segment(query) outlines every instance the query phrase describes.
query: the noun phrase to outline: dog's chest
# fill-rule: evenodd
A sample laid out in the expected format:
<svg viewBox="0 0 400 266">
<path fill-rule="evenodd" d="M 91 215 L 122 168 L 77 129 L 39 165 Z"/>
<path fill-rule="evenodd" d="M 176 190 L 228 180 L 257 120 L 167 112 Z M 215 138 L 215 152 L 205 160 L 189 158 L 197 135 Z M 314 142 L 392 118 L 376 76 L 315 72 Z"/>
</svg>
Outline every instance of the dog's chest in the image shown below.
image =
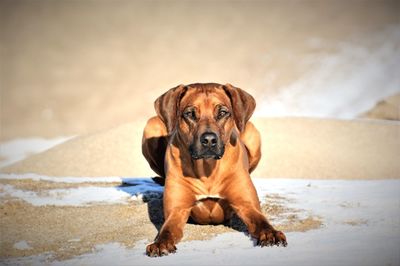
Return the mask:
<svg viewBox="0 0 400 266">
<path fill-rule="evenodd" d="M 219 180 L 212 179 L 205 177 L 197 179 L 196 179 L 194 183 L 193 184 L 193 192 L 195 197 L 197 201 L 199 201 L 210 198 L 215 199 L 219 199 L 224 197 L 220 194 L 222 194 L 221 192 L 223 191 L 224 183 L 219 181 Z"/>
</svg>

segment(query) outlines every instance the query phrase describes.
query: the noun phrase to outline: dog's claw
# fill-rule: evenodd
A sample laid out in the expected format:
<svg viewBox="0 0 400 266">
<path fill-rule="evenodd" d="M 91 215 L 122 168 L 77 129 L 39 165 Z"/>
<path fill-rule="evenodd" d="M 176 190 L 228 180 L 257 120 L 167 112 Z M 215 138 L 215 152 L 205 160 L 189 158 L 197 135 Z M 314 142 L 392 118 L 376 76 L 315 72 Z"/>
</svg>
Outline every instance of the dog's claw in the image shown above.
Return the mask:
<svg viewBox="0 0 400 266">
<path fill-rule="evenodd" d="M 160 243 L 154 242 L 156 243 L 149 244 L 146 248 L 146 255 L 150 257 L 156 257 L 167 256 L 171 253 L 176 253 L 176 246 L 170 243 Z"/>
<path fill-rule="evenodd" d="M 257 243 L 258 246 L 265 247 L 274 246 L 274 245 L 278 246 L 283 245 L 281 246 L 286 247 L 287 246 L 286 237 L 283 232 L 279 231 L 276 231 L 268 230 L 261 233 Z"/>
</svg>

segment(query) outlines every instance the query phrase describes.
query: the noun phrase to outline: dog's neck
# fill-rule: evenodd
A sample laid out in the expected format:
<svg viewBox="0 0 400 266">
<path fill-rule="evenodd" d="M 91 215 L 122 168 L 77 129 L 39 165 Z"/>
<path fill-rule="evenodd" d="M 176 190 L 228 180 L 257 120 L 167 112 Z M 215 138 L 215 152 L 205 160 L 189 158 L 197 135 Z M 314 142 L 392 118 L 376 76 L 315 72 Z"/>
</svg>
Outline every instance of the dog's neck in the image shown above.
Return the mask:
<svg viewBox="0 0 400 266">
<path fill-rule="evenodd" d="M 195 177 L 199 178 L 203 177 L 207 177 L 207 178 L 213 175 L 218 168 L 220 163 L 220 160 L 212 159 L 201 159 L 195 160 L 191 160 L 192 167 Z"/>
</svg>

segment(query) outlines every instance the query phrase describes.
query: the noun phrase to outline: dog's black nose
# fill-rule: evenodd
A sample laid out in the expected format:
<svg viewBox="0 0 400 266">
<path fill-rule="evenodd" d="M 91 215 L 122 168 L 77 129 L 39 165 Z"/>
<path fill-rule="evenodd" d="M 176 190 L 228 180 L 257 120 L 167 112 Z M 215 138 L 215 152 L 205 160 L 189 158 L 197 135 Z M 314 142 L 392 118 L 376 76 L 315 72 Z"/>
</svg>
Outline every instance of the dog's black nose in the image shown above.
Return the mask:
<svg viewBox="0 0 400 266">
<path fill-rule="evenodd" d="M 210 132 L 206 132 L 201 135 L 200 140 L 202 146 L 212 148 L 210 147 L 215 147 L 217 144 L 217 135 L 214 133 Z"/>
</svg>

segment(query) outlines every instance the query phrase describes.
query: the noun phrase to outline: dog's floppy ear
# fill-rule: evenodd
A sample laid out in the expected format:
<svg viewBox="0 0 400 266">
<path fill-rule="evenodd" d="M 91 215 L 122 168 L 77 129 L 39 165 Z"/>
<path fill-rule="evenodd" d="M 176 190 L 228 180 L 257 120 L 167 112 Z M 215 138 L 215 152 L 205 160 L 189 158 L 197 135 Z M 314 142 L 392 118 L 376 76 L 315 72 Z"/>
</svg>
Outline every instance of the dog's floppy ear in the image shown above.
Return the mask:
<svg viewBox="0 0 400 266">
<path fill-rule="evenodd" d="M 156 100 L 154 103 L 154 106 L 157 114 L 161 119 L 164 123 L 170 135 L 176 126 L 178 109 L 179 103 L 186 89 L 185 85 L 179 85 L 169 90 L 158 98 Z"/>
<path fill-rule="evenodd" d="M 256 103 L 253 97 L 249 94 L 241 89 L 234 86 L 230 84 L 225 84 L 223 88 L 230 99 L 233 110 L 233 116 L 236 124 L 239 130 L 243 131 L 247 122 L 252 115 L 256 107 Z"/>
</svg>

